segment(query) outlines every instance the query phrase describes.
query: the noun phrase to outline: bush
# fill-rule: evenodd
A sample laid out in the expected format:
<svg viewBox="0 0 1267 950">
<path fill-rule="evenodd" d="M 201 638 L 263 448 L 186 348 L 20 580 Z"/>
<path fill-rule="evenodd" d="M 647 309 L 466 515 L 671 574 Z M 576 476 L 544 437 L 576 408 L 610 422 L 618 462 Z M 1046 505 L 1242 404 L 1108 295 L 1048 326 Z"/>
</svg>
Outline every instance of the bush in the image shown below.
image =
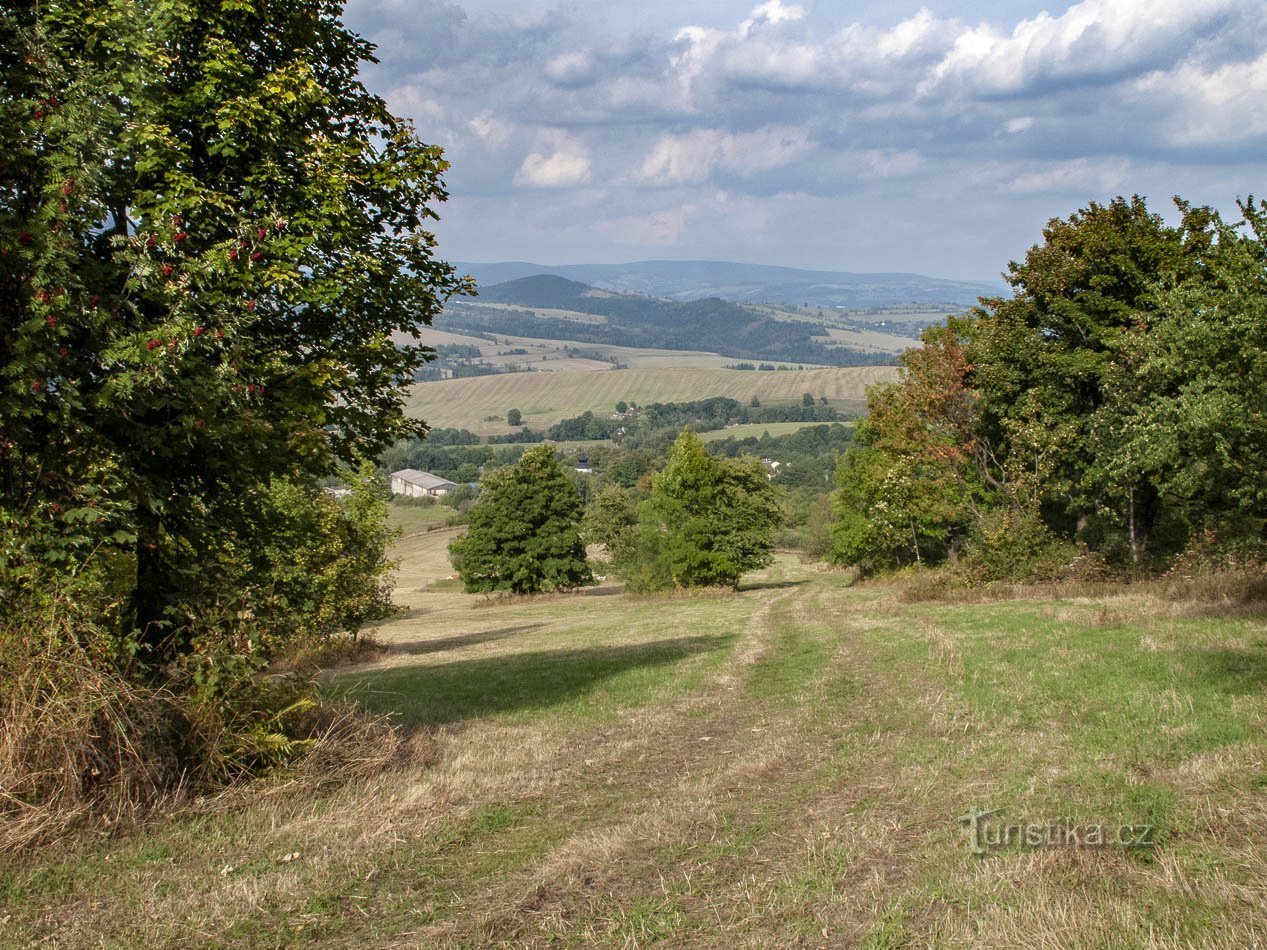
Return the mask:
<svg viewBox="0 0 1267 950">
<path fill-rule="evenodd" d="M 1032 581 L 1057 579 L 1079 558 L 1079 549 L 1073 544 L 1059 539 L 1045 524 L 1036 511 L 1011 506 L 984 510 L 974 526 L 961 566 L 963 573 L 978 582 L 989 582 L 1003 580 Z"/>
</svg>

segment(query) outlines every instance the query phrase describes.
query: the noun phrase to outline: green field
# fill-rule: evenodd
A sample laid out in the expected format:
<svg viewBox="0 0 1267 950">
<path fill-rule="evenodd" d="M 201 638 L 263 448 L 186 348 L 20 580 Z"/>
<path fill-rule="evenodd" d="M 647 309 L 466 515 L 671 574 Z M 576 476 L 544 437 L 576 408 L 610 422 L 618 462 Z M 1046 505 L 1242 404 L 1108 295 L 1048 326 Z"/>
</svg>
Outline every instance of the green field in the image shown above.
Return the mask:
<svg viewBox="0 0 1267 950">
<path fill-rule="evenodd" d="M 397 548 L 405 561 L 399 594 L 409 613 L 377 630 L 393 650 L 375 663 L 337 673 L 327 687 L 397 717 L 412 733 L 411 757 L 389 772 L 315 793 L 279 782 L 239 791 L 194 813 L 41 851 L 0 868 L 0 941 L 7 946 L 644 946 L 1244 947 L 1267 942 L 1267 693 L 1267 611 L 1239 600 L 1238 590 L 1154 586 L 1017 590 L 1015 599 L 926 600 L 912 585 L 851 586 L 848 577 L 782 559 L 739 592 L 631 599 L 613 587 L 535 599 L 488 600 L 455 592 L 443 552 L 455 529 L 414 534 Z M 962 817 L 1003 808 L 984 822 L 977 855 Z"/>
<path fill-rule="evenodd" d="M 388 527 L 399 530 L 404 537 L 421 532 L 433 530 L 444 525 L 449 518 L 455 514 L 454 509 L 440 504 L 425 506 L 394 501 L 388 506 Z"/>
<path fill-rule="evenodd" d="M 723 429 L 713 430 L 702 433 L 700 437 L 706 442 L 722 441 L 728 438 L 743 439 L 751 437 L 759 438 L 767 433 L 772 437 L 790 434 L 808 426 L 821 425 L 825 423 L 801 422 L 789 422 L 785 423 L 756 423 L 735 425 Z"/>
<path fill-rule="evenodd" d="M 818 368 L 801 371 L 744 371 L 695 367 L 690 369 L 650 368 L 580 372 L 520 373 L 415 384 L 408 403 L 409 414 L 423 418 L 433 426 L 463 428 L 484 435 L 513 431 L 502 422 L 484 422 L 486 416 L 504 417 L 510 408 L 520 408 L 526 425 L 539 429 L 587 411 L 611 412 L 619 400 L 647 405 L 656 402 L 682 402 L 723 395 L 746 403 L 755 395 L 765 404 L 799 404 L 804 393 L 827 397 L 834 407 L 858 412 L 865 407 L 865 388 L 874 382 L 896 378 L 895 367 Z"/>
</svg>

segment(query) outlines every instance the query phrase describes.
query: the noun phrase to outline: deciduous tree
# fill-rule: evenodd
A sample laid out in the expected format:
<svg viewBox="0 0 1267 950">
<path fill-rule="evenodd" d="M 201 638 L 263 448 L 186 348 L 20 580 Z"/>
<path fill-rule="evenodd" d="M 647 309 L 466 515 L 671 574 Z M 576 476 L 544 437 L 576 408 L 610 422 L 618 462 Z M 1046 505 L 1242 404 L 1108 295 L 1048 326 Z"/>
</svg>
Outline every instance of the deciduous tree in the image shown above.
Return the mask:
<svg viewBox="0 0 1267 950">
<path fill-rule="evenodd" d="M 773 488 L 759 460 L 750 456 L 733 459 L 713 459 L 698 436 L 686 429 L 673 444 L 665 469 L 652 477 L 650 497 L 639 508 L 639 525 L 627 558 L 617 557 L 617 564 L 634 588 L 736 586 L 744 573 L 772 563 L 774 533 L 782 520 L 777 491 Z"/>
<path fill-rule="evenodd" d="M 191 595 L 179 559 L 228 533 L 248 542 L 254 526 L 237 518 L 240 499 L 275 476 L 310 479 L 423 428 L 403 413 L 403 389 L 428 354 L 417 344 L 399 345 L 467 285 L 435 257 L 427 223 L 442 198 L 445 162 L 356 78 L 373 47 L 341 25 L 338 4 L 320 1 L 72 0 L 44 5 L 9 5 L 0 16 L 0 324 L 0 519 L 24 540 L 10 547 L 9 577 L 26 576 L 70 532 L 84 536 L 80 550 L 132 549 L 132 617 L 156 656 L 178 645 L 163 626 Z"/>
<path fill-rule="evenodd" d="M 582 516 L 581 500 L 559 463 L 551 446 L 542 445 L 527 451 L 516 464 L 489 472 L 481 482 L 481 495 L 470 510 L 468 531 L 452 543 L 450 550 L 466 591 L 482 593 L 501 591 L 528 594 L 551 590 L 567 590 L 590 583 L 592 579 L 579 529 Z"/>
</svg>

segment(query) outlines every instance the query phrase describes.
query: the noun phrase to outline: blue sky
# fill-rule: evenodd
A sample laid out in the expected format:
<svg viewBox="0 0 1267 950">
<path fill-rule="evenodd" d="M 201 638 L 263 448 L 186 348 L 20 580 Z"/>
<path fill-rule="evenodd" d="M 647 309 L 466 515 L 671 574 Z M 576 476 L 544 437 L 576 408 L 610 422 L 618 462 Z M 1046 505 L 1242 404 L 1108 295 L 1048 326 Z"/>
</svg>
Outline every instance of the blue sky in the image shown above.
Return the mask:
<svg viewBox="0 0 1267 950">
<path fill-rule="evenodd" d="M 443 258 L 584 263 L 647 259 L 721 259 L 851 271 L 910 271 L 965 279 L 994 277 L 1038 239 L 1045 221 L 1117 194 L 1143 194 L 1157 211 L 1169 213 L 1171 194 L 1234 212 L 1235 198 L 1267 193 L 1267 19 L 1262 0 L 1091 0 L 1073 5 L 955 0 L 917 5 L 888 2 L 596 0 L 350 0 L 345 19 L 379 46 L 380 65 L 366 70 L 366 82 L 399 113 L 412 117 L 423 140 L 443 146 L 452 167 L 437 233 Z"/>
</svg>

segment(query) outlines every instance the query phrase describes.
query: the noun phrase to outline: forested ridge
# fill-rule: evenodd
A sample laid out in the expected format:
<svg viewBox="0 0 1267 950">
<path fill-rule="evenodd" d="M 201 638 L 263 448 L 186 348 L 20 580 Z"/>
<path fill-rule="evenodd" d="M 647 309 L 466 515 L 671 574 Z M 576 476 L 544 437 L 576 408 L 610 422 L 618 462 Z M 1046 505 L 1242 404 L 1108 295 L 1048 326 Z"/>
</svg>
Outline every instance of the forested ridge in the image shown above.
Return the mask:
<svg viewBox="0 0 1267 950">
<path fill-rule="evenodd" d="M 824 344 L 824 329 L 807 322 L 774 320 L 739 305 L 716 298 L 682 302 L 630 294 L 599 292 L 584 284 L 548 275 L 538 275 L 480 289 L 481 300 L 511 305 L 513 310 L 482 307 L 475 303 L 455 303 L 447 307 L 437 324 L 449 329 L 633 347 L 706 351 L 732 357 L 839 366 L 891 363 L 892 357 Z M 532 307 L 570 311 L 605 317 L 605 323 L 588 323 L 537 314 Z"/>
</svg>

